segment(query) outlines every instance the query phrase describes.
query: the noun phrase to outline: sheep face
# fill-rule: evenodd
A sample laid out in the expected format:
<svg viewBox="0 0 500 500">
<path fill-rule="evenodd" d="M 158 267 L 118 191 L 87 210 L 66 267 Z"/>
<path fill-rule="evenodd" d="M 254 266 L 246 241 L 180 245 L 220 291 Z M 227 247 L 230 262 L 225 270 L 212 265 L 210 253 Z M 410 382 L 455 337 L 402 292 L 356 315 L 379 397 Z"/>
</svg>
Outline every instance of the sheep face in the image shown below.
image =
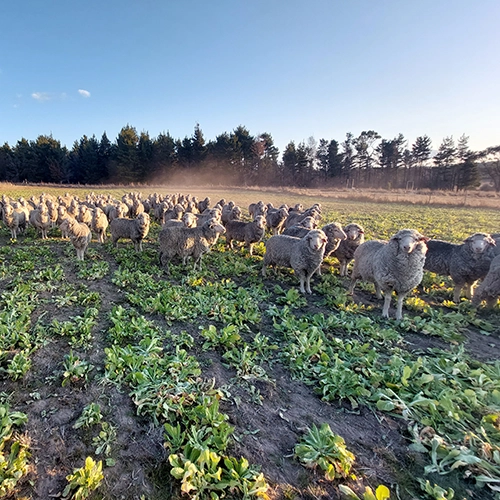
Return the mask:
<svg viewBox="0 0 500 500">
<path fill-rule="evenodd" d="M 401 230 L 392 237 L 390 241 L 398 245 L 398 251 L 408 254 L 412 253 L 418 245 L 422 242 L 426 243 L 430 239 L 413 230 Z"/>
<path fill-rule="evenodd" d="M 266 220 L 264 216 L 260 215 L 256 217 L 255 217 L 254 221 L 256 224 L 258 228 L 264 229 L 266 226 Z"/>
<path fill-rule="evenodd" d="M 496 242 L 489 234 L 483 233 L 475 233 L 466 239 L 465 243 L 469 245 L 470 250 L 475 254 L 481 254 L 485 252 L 490 246 L 496 246 Z"/>
<path fill-rule="evenodd" d="M 226 231 L 224 227 L 220 224 L 216 218 L 212 218 L 205 223 L 209 229 L 213 230 L 218 233 L 223 235 Z"/>
<path fill-rule="evenodd" d="M 362 228 L 358 225 L 353 224 L 349 224 L 344 230 L 346 234 L 346 239 L 351 240 L 356 240 L 360 235 L 364 234 L 364 232 Z"/>
<path fill-rule="evenodd" d="M 308 243 L 310 249 L 315 252 L 319 251 L 325 246 L 328 241 L 326 234 L 321 230 L 311 230 L 305 237 Z"/>
<path fill-rule="evenodd" d="M 196 217 L 193 213 L 187 212 L 182 216 L 182 221 L 185 227 L 195 227 L 197 221 Z"/>
<path fill-rule="evenodd" d="M 140 214 L 139 214 L 137 218 L 138 223 L 140 228 L 144 230 L 147 226 L 149 229 L 150 221 L 150 215 L 144 212 Z"/>
<path fill-rule="evenodd" d="M 327 236 L 333 240 L 339 240 L 341 241 L 346 239 L 347 237 L 346 233 L 344 231 L 340 225 L 340 224 L 336 223 L 332 223 L 324 227 L 323 230 Z"/>
</svg>

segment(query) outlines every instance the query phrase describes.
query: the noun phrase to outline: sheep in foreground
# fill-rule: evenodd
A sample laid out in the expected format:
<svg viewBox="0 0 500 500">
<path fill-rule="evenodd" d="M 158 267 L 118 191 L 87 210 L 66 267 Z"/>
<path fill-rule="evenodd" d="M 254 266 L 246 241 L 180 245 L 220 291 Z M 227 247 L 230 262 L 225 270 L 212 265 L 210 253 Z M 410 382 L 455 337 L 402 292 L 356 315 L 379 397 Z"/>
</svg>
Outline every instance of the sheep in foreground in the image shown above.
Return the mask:
<svg viewBox="0 0 500 500">
<path fill-rule="evenodd" d="M 29 222 L 34 228 L 40 232 L 42 239 L 48 239 L 48 231 L 51 226 L 51 221 L 47 207 L 43 202 L 37 208 L 30 211 L 29 216 Z"/>
<path fill-rule="evenodd" d="M 106 235 L 106 231 L 109 225 L 108 220 L 104 212 L 101 208 L 97 207 L 92 212 L 91 228 L 94 233 L 97 234 L 97 239 L 99 243 L 104 243 Z"/>
<path fill-rule="evenodd" d="M 336 222 L 332 222 L 322 227 L 322 231 L 326 234 L 328 240 L 325 247 L 324 258 L 328 256 L 339 247 L 339 246 L 346 238 L 346 234 L 342 228 L 341 224 Z M 318 275 L 321 275 L 321 265 L 318 268 Z"/>
<path fill-rule="evenodd" d="M 142 251 L 142 241 L 148 234 L 150 226 L 150 216 L 144 212 L 134 219 L 120 218 L 113 219 L 110 224 L 109 227 L 111 234 L 113 246 L 117 247 L 117 241 L 121 238 L 131 239 L 134 245 L 136 251 Z"/>
<path fill-rule="evenodd" d="M 225 235 L 226 239 L 226 245 L 233 249 L 233 240 L 236 241 L 243 242 L 248 249 L 251 256 L 253 253 L 253 246 L 260 241 L 261 241 L 265 233 L 266 225 L 266 220 L 264 216 L 260 215 L 260 216 L 255 217 L 254 221 L 250 222 L 238 221 L 228 221 L 226 225 L 226 231 Z"/>
<path fill-rule="evenodd" d="M 299 277 L 300 281 L 300 292 L 311 294 L 310 281 L 311 277 L 321 264 L 328 239 L 322 230 L 315 229 L 310 231 L 302 238 L 296 238 L 291 236 L 281 235 L 273 235 L 266 243 L 266 250 L 263 261 L 262 276 L 266 277 L 266 266 L 271 265 L 278 265 L 292 268 Z"/>
<path fill-rule="evenodd" d="M 92 237 L 90 229 L 87 224 L 83 222 L 79 222 L 75 219 L 71 217 L 67 217 L 67 227 L 69 235 L 70 240 L 76 251 L 77 256 L 77 260 L 84 261 L 84 255 L 87 249 Z"/>
<path fill-rule="evenodd" d="M 17 237 L 17 232 L 22 224 L 22 218 L 25 215 L 20 212 L 15 211 L 13 207 L 9 204 L 5 204 L 3 211 L 3 220 L 8 229 L 11 231 L 11 238 L 16 241 Z M 25 225 L 25 219 L 24 221 L 24 227 Z"/>
<path fill-rule="evenodd" d="M 423 275 L 423 268 L 426 255 L 428 238 L 422 235 L 418 231 L 411 229 L 404 229 L 397 232 L 388 242 L 376 240 L 366 241 L 357 248 L 354 254 L 354 265 L 349 293 L 353 293 L 354 288 L 358 279 L 373 282 L 377 293 L 377 298 L 382 298 L 381 291 L 384 291 L 384 304 L 381 316 L 388 318 L 392 292 L 394 291 L 397 295 L 396 320 L 402 319 L 402 306 L 404 298 L 421 282 Z"/>
<path fill-rule="evenodd" d="M 170 260 L 176 256 L 182 259 L 184 266 L 190 256 L 194 258 L 194 269 L 199 264 L 201 268 L 201 259 L 204 253 L 207 253 L 216 242 L 220 234 L 225 234 L 225 229 L 216 218 L 207 221 L 201 226 L 190 228 L 176 226 L 164 227 L 159 234 L 159 257 L 160 265 L 165 266 L 168 274 Z"/>
<path fill-rule="evenodd" d="M 477 308 L 483 300 L 486 301 L 486 306 L 491 309 L 495 306 L 500 295 L 500 255 L 497 255 L 492 259 L 488 273 L 484 279 L 475 290 L 472 300 L 472 304 Z"/>
<path fill-rule="evenodd" d="M 348 276 L 348 271 L 347 271 L 349 263 L 353 260 L 355 251 L 364 241 L 364 229 L 359 225 L 355 223 L 351 223 L 346 225 L 343 229 L 347 238 L 341 241 L 337 249 L 330 251 L 329 255 L 338 258 L 340 265 L 340 276 Z M 324 255 L 327 256 L 328 248 Z"/>
<path fill-rule="evenodd" d="M 451 277 L 454 283 L 454 291 L 453 300 L 458 304 L 462 288 L 465 288 L 465 298 L 472 299 L 472 287 L 477 280 L 485 278 L 489 270 L 490 264 L 493 259 L 496 242 L 488 233 L 475 233 L 464 240 L 461 245 L 439 240 L 430 240 L 427 245 L 428 249 L 424 269 L 437 274 Z"/>
</svg>

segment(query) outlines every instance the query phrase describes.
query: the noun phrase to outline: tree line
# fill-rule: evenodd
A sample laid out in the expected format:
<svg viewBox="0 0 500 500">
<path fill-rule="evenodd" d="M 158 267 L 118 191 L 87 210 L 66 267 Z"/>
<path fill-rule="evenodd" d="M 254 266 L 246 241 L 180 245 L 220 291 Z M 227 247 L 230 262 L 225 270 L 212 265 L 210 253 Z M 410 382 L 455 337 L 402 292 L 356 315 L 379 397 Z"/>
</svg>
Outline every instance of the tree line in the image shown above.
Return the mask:
<svg viewBox="0 0 500 500">
<path fill-rule="evenodd" d="M 12 148 L 7 142 L 0 149 L 0 181 L 38 183 L 98 184 L 113 183 L 166 183 L 174 181 L 234 185 L 266 185 L 308 187 L 354 187 L 464 190 L 479 187 L 483 171 L 494 185 L 496 192 L 500 191 L 500 146 L 488 148 L 484 151 L 474 152 L 469 149 L 467 136 L 463 135 L 456 141 L 451 137 L 445 137 L 434 155 L 431 140 L 427 135 L 419 136 L 411 146 L 401 133 L 393 139 L 384 139 L 374 130 L 364 131 L 358 136 L 348 133 L 343 141 L 310 138 L 297 144 L 291 140 L 286 146 L 281 157 L 270 133 L 264 133 L 254 136 L 243 126 L 239 126 L 230 133 L 223 133 L 207 142 L 198 123 L 192 135 L 183 139 L 175 139 L 168 133 L 161 133 L 155 139 L 129 125 L 122 128 L 113 143 L 104 132 L 101 138 L 83 136 L 70 150 L 51 136 L 41 135 L 35 140 L 20 139 Z"/>
</svg>

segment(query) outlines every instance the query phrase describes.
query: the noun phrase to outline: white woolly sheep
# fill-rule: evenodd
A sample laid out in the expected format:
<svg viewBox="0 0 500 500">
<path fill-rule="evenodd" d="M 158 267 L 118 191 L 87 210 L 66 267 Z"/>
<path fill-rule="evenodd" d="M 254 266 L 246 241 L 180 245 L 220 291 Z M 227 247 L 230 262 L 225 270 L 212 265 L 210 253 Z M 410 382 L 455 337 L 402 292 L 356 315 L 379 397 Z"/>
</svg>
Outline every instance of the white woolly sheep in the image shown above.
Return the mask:
<svg viewBox="0 0 500 500">
<path fill-rule="evenodd" d="M 266 243 L 266 250 L 263 261 L 262 271 L 262 275 L 266 277 L 266 266 L 273 265 L 291 267 L 299 277 L 300 281 L 300 292 L 311 294 L 310 281 L 311 277 L 321 264 L 328 239 L 322 230 L 315 229 L 310 231 L 302 238 L 296 238 L 291 236 L 281 235 L 272 235 Z"/>
<path fill-rule="evenodd" d="M 117 247 L 117 241 L 121 238 L 131 239 L 134 245 L 136 251 L 142 251 L 142 242 L 149 232 L 150 224 L 150 216 L 144 212 L 134 219 L 121 218 L 113 219 L 110 224 L 109 227 L 111 234 L 113 246 Z"/>
<path fill-rule="evenodd" d="M 309 230 L 317 228 L 317 222 L 315 218 L 311 216 L 307 216 L 296 224 L 287 228 L 283 230 L 281 234 L 286 235 L 302 238 Z"/>
<path fill-rule="evenodd" d="M 375 286 L 377 297 L 381 299 L 381 291 L 384 291 L 384 304 L 382 312 L 382 317 L 389 317 L 389 309 L 393 290 L 397 295 L 396 320 L 402 319 L 402 306 L 404 298 L 421 282 L 423 275 L 423 267 L 427 250 L 426 243 L 429 239 L 413 229 L 404 229 L 397 232 L 388 242 L 376 240 L 366 241 L 357 248 L 354 254 L 354 265 L 349 293 L 353 293 L 354 288 L 358 279 L 373 282 Z"/>
<path fill-rule="evenodd" d="M 201 259 L 204 253 L 207 253 L 216 242 L 220 234 L 225 234 L 225 229 L 217 219 L 213 218 L 205 222 L 202 226 L 188 228 L 175 226 L 165 227 L 159 232 L 159 258 L 160 264 L 166 268 L 167 274 L 169 271 L 169 263 L 171 259 L 177 256 L 181 258 L 184 265 L 189 257 L 193 257 L 194 261 L 194 269 L 199 264 L 201 268 Z"/>
<path fill-rule="evenodd" d="M 348 276 L 348 265 L 353 259 L 355 250 L 365 241 L 364 236 L 364 229 L 359 225 L 355 223 L 351 223 L 346 225 L 343 229 L 347 238 L 341 241 L 337 249 L 330 251 L 329 255 L 338 258 L 340 265 L 340 276 Z M 328 250 L 324 253 L 327 254 Z"/>
<path fill-rule="evenodd" d="M 500 254 L 495 256 L 491 262 L 489 270 L 486 276 L 474 291 L 474 294 L 472 300 L 472 304 L 477 308 L 483 300 L 486 301 L 486 306 L 491 309 L 495 306 L 500 295 Z"/>
<path fill-rule="evenodd" d="M 51 225 L 51 222 L 47 207 L 43 202 L 38 207 L 30 211 L 29 222 L 34 228 L 40 232 L 42 239 L 48 239 L 48 231 Z"/>
<path fill-rule="evenodd" d="M 483 279 L 487 274 L 494 255 L 495 241 L 488 233 L 475 233 L 464 240 L 463 244 L 456 244 L 440 240 L 431 240 L 427 243 L 428 249 L 424 269 L 437 274 L 451 277 L 454 283 L 454 290 L 453 299 L 457 304 L 460 300 L 461 289 L 465 288 L 465 297 L 471 300 L 473 284 L 479 279 Z"/>
<path fill-rule="evenodd" d="M 235 221 L 228 221 L 226 225 L 226 231 L 225 235 L 226 239 L 226 245 L 233 249 L 233 241 L 243 242 L 248 249 L 250 255 L 253 255 L 253 246 L 257 243 L 261 241 L 265 233 L 266 225 L 266 220 L 264 216 L 256 216 L 253 222 Z"/>
<path fill-rule="evenodd" d="M 11 231 L 11 238 L 15 240 L 17 237 L 17 233 L 22 223 L 22 219 L 24 216 L 24 214 L 15 210 L 10 204 L 5 204 L 3 211 L 3 220 L 8 229 Z M 25 227 L 25 220 L 24 225 Z"/>
<path fill-rule="evenodd" d="M 92 213 L 92 217 L 91 228 L 93 232 L 97 235 L 97 239 L 99 243 L 104 243 L 106 236 L 106 231 L 109 225 L 108 219 L 102 209 L 96 206 Z"/>
<path fill-rule="evenodd" d="M 75 249 L 76 249 L 77 259 L 82 261 L 84 260 L 84 256 L 92 237 L 90 229 L 87 224 L 78 221 L 71 217 L 67 217 L 67 227 L 69 235 L 70 240 Z"/>
<path fill-rule="evenodd" d="M 283 229 L 284 223 L 289 214 L 287 206 L 282 206 L 279 208 L 268 207 L 266 218 L 266 222 L 267 228 L 271 230 L 274 235 L 280 234 Z"/>
</svg>

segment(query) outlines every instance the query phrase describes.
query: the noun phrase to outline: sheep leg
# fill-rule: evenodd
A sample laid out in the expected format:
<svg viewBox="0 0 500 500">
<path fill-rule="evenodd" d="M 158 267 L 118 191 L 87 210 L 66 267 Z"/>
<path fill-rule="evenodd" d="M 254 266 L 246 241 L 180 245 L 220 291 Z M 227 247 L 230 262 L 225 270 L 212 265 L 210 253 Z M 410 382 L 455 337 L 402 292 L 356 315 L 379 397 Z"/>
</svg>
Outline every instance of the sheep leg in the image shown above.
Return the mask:
<svg viewBox="0 0 500 500">
<path fill-rule="evenodd" d="M 305 277 L 303 273 L 300 273 L 300 292 L 303 294 L 307 293 L 306 292 L 304 285 L 305 279 Z M 311 293 L 309 290 L 308 293 Z"/>
<path fill-rule="evenodd" d="M 389 291 L 385 292 L 384 303 L 384 304 L 382 312 L 382 317 L 389 318 L 389 310 L 391 299 L 391 293 L 392 292 Z"/>
<path fill-rule="evenodd" d="M 340 263 L 340 276 L 342 277 L 347 276 L 347 263 L 343 261 L 341 262 Z"/>
<path fill-rule="evenodd" d="M 311 278 L 314 273 L 314 271 L 311 273 L 306 275 L 306 290 L 308 294 L 312 294 L 312 291 L 310 286 L 310 282 Z"/>
<path fill-rule="evenodd" d="M 455 303 L 459 303 L 460 302 L 460 298 L 462 286 L 461 284 L 455 284 L 454 289 L 453 300 Z"/>
<path fill-rule="evenodd" d="M 396 320 L 401 320 L 403 316 L 402 311 L 403 302 L 406 296 L 406 294 L 398 294 L 397 302 L 396 315 Z"/>
<path fill-rule="evenodd" d="M 375 287 L 376 295 L 377 299 L 382 299 L 382 295 L 380 287 L 377 283 L 375 283 Z"/>
<path fill-rule="evenodd" d="M 348 292 L 351 295 L 353 295 L 353 293 L 355 286 L 357 282 L 357 278 L 352 277 Z"/>
<path fill-rule="evenodd" d="M 464 289 L 465 287 L 464 294 L 465 292 L 465 297 L 470 300 L 472 297 L 472 292 L 473 284 L 471 283 L 466 283 Z"/>
</svg>

